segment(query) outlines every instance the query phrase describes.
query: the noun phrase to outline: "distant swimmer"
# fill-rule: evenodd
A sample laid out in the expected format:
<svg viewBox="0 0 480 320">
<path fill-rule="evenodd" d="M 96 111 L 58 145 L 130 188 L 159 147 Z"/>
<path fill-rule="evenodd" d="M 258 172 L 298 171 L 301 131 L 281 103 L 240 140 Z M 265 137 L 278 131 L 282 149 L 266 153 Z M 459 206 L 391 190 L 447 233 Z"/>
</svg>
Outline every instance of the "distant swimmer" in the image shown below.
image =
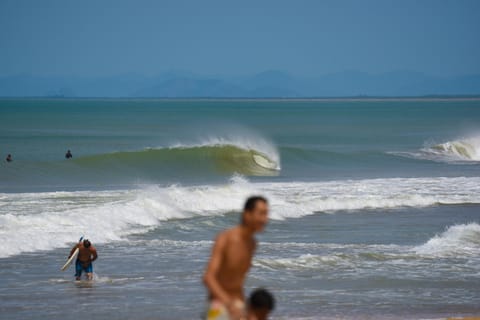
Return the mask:
<svg viewBox="0 0 480 320">
<path fill-rule="evenodd" d="M 8 154 L 6 158 L 6 162 L 12 162 L 13 161 L 12 156 L 11 154 Z"/>
<path fill-rule="evenodd" d="M 245 304 L 245 299 L 243 287 L 246 275 L 250 268 L 252 260 L 256 247 L 255 233 L 263 231 L 268 221 L 268 201 L 264 197 L 258 196 L 247 198 L 243 211 L 240 224 L 219 234 L 216 239 L 213 247 L 211 257 L 206 269 L 203 279 L 205 285 L 209 293 L 209 299 L 210 303 L 206 318 L 210 320 L 228 319 L 232 320 L 245 319 L 247 312 Z"/>
<path fill-rule="evenodd" d="M 77 244 L 73 247 L 70 253 L 69 258 L 70 258 L 78 247 L 79 251 L 78 256 L 75 264 L 76 272 L 75 276 L 77 280 L 81 280 L 81 276 L 83 271 L 85 271 L 87 276 L 88 281 L 93 279 L 93 267 L 92 262 L 96 260 L 98 257 L 96 249 L 92 246 L 90 240 L 86 239 Z"/>
<path fill-rule="evenodd" d="M 65 158 L 68 159 L 69 159 L 73 158 L 73 156 L 70 150 L 67 150 L 66 155 L 65 153 Z"/>
<path fill-rule="evenodd" d="M 260 288 L 253 291 L 249 297 L 248 302 L 248 311 L 247 320 L 267 320 L 270 313 L 274 310 L 275 304 L 275 300 L 272 294 L 268 290 Z"/>
</svg>

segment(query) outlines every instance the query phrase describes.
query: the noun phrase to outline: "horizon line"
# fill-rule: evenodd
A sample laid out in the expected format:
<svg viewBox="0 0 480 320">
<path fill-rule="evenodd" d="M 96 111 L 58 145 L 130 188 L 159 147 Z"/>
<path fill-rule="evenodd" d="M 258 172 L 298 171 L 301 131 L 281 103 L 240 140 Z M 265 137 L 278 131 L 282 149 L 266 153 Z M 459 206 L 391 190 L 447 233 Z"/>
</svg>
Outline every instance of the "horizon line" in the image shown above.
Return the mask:
<svg viewBox="0 0 480 320">
<path fill-rule="evenodd" d="M 470 101 L 480 101 L 480 94 L 464 95 L 437 94 L 433 95 L 403 96 L 378 96 L 374 95 L 336 96 L 327 96 L 283 97 L 279 96 L 265 97 L 218 97 L 214 96 L 208 97 L 201 96 L 181 97 L 164 97 L 160 96 L 156 97 L 146 97 L 110 96 L 90 96 L 92 97 L 84 96 L 75 97 L 61 96 L 0 96 L 0 100 L 154 100 L 189 101 L 193 100 L 214 101 L 285 101 L 368 101 L 381 101 L 385 100 L 396 101 L 414 101 L 418 100 L 425 101 L 438 101 L 447 100 Z"/>
</svg>

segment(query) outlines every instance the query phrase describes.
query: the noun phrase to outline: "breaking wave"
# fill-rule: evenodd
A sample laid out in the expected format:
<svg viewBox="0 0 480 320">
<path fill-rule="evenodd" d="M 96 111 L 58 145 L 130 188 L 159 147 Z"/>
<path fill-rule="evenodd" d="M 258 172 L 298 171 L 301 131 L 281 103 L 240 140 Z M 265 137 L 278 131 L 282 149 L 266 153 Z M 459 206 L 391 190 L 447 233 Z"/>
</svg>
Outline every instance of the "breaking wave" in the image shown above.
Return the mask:
<svg viewBox="0 0 480 320">
<path fill-rule="evenodd" d="M 141 189 L 106 191 L 86 191 L 0 194 L 0 258 L 25 252 L 31 252 L 65 246 L 81 234 L 86 234 L 97 242 L 102 243 L 121 240 L 134 233 L 144 233 L 171 219 L 187 219 L 193 217 L 223 215 L 240 210 L 246 197 L 252 194 L 263 194 L 269 198 L 271 205 L 271 218 L 279 220 L 290 218 L 300 218 L 304 216 L 322 212 L 327 213 L 342 210 L 385 209 L 405 206 L 420 207 L 442 204 L 480 203 L 480 177 L 460 178 L 409 178 L 353 180 L 308 183 L 302 182 L 275 182 L 253 183 L 240 176 L 234 176 L 228 184 L 191 186 L 153 186 Z"/>
<path fill-rule="evenodd" d="M 221 172 L 248 175 L 269 176 L 278 174 L 280 170 L 280 158 L 276 149 L 272 144 L 260 139 L 254 142 L 239 140 L 230 140 L 218 138 L 212 138 L 196 144 L 178 144 L 168 147 L 148 148 L 138 151 L 125 151 L 102 154 L 78 158 L 74 162 L 82 166 L 92 168 L 134 168 L 140 171 L 154 171 L 161 168 L 170 168 L 170 170 L 179 170 L 183 169 L 205 171 L 212 169 Z"/>
<path fill-rule="evenodd" d="M 461 163 L 480 162 L 480 137 L 477 136 L 473 137 L 460 139 L 437 144 L 430 144 L 416 152 L 391 152 L 391 154 L 409 157 L 412 158 L 442 162 L 457 163 Z"/>
<path fill-rule="evenodd" d="M 438 155 L 448 157 L 456 158 L 460 160 L 471 161 L 480 161 L 480 137 L 472 137 L 472 138 L 450 141 L 432 146 L 433 147 L 426 148 L 422 151 Z"/>
<path fill-rule="evenodd" d="M 480 225 L 474 222 L 467 224 L 461 224 L 448 227 L 444 232 L 429 239 L 429 241 L 422 245 L 414 248 L 414 251 L 419 254 L 428 255 L 457 255 L 462 254 L 464 255 L 476 253 L 477 255 L 480 254 Z"/>
</svg>

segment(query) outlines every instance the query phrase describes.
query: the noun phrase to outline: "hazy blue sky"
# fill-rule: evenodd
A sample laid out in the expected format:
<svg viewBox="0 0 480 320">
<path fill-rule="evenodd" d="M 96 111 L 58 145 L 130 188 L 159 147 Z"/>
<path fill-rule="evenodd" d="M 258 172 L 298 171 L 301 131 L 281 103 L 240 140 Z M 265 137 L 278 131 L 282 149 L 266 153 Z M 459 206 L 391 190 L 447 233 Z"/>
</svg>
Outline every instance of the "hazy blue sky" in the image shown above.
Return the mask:
<svg viewBox="0 0 480 320">
<path fill-rule="evenodd" d="M 284 70 L 297 75 L 313 75 L 346 70 L 355 70 L 377 73 L 395 70 L 409 70 L 444 76 L 480 73 L 480 1 L 404 0 L 354 1 L 260 1 L 203 1 L 199 0 L 185 1 L 96 1 L 0 0 L 0 76 L 24 73 L 36 75 L 76 75 L 89 76 L 114 75 L 130 72 L 151 75 L 170 69 L 178 69 L 200 74 L 219 75 L 248 74 L 270 69 Z"/>
</svg>

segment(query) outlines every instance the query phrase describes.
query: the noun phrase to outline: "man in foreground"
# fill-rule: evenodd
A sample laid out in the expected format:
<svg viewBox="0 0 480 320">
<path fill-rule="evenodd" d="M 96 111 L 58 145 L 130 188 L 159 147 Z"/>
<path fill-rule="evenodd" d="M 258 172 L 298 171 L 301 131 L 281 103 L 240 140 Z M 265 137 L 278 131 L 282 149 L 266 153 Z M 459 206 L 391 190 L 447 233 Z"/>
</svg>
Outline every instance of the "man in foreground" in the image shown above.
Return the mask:
<svg viewBox="0 0 480 320">
<path fill-rule="evenodd" d="M 212 252 L 203 280 L 209 292 L 210 307 L 207 315 L 207 319 L 226 319 L 237 320 L 246 318 L 246 312 L 243 287 L 246 275 L 250 268 L 253 256 L 256 246 L 255 233 L 263 231 L 268 221 L 268 202 L 264 197 L 258 196 L 254 196 L 247 199 L 243 211 L 240 224 L 219 234 L 216 239 Z"/>
<path fill-rule="evenodd" d="M 93 279 L 93 267 L 92 262 L 96 260 L 98 257 L 95 247 L 93 247 L 88 239 L 85 239 L 73 247 L 68 258 L 72 256 L 78 247 L 79 251 L 75 265 L 76 272 L 75 276 L 77 281 L 81 280 L 81 276 L 83 271 L 85 271 L 87 276 L 88 281 Z"/>
</svg>

